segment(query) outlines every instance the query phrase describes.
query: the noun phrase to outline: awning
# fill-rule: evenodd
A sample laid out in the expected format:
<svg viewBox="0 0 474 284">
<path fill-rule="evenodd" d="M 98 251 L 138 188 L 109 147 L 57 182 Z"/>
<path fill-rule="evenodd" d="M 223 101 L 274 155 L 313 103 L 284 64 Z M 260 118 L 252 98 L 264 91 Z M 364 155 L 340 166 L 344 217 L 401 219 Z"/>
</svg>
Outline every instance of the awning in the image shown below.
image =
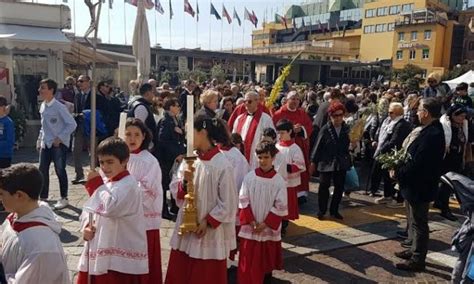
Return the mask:
<svg viewBox="0 0 474 284">
<path fill-rule="evenodd" d="M 71 48 L 69 52 L 64 52 L 64 63 L 75 66 L 87 66 L 92 65 L 93 59 L 93 49 L 77 42 L 71 42 Z M 97 52 L 96 57 L 96 64 L 103 65 L 116 65 L 115 61 L 109 57 Z"/>
<path fill-rule="evenodd" d="M 0 48 L 27 50 L 55 50 L 70 51 L 70 42 L 66 37 L 61 30 L 52 28 L 37 27 L 5 24 L 0 24 Z"/>
</svg>

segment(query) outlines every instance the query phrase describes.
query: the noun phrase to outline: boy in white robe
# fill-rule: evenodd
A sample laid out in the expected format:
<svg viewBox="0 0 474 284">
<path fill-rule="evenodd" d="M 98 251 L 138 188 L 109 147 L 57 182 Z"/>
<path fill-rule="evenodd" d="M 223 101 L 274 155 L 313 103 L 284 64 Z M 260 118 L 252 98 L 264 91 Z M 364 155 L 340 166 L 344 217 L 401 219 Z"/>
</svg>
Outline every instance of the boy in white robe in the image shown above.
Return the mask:
<svg viewBox="0 0 474 284">
<path fill-rule="evenodd" d="M 44 283 L 59 284 L 70 283 L 69 274 L 63 249 L 59 237 L 61 226 L 55 219 L 55 215 L 46 203 L 38 204 L 39 194 L 43 180 L 41 173 L 34 165 L 22 163 L 0 171 L 0 196 L 6 211 L 11 213 L 1 227 L 1 238 L 2 251 L 0 260 L 4 267 L 5 276 L 8 283 Z"/>
<path fill-rule="evenodd" d="M 94 284 L 107 284 L 118 283 L 125 284 L 140 283 L 149 270 L 148 263 L 147 242 L 141 192 L 137 182 L 126 169 L 129 156 L 128 146 L 121 139 L 110 137 L 101 142 L 96 150 L 101 170 L 106 179 L 105 184 L 102 177 L 95 171 L 89 173 L 86 188 L 91 197 L 84 203 L 82 219 L 84 228 L 82 237 L 88 242 L 85 246 L 79 261 L 79 275 L 77 283 L 86 284 L 89 273 Z M 89 220 L 89 213 L 93 214 L 93 220 Z"/>
<path fill-rule="evenodd" d="M 227 271 L 226 260 L 229 256 L 231 251 L 236 248 L 235 219 L 238 203 L 237 192 L 232 167 L 225 155 L 221 153 L 214 143 L 225 143 L 228 138 L 225 122 L 215 118 L 211 119 L 205 116 L 199 116 L 194 118 L 194 147 L 199 155 L 194 164 L 194 180 L 190 179 L 190 171 L 182 165 L 170 186 L 171 191 L 181 209 L 179 211 L 176 222 L 176 226 L 170 241 L 171 251 L 165 283 L 170 284 L 227 284 Z M 183 219 L 183 209 L 186 205 L 185 195 L 187 182 L 194 182 L 195 197 L 194 202 L 196 206 L 198 228 L 193 232 L 188 232 L 181 235 L 178 232 Z"/>
<path fill-rule="evenodd" d="M 301 175 L 306 169 L 305 162 L 302 150 L 294 141 L 293 123 L 283 118 L 282 120 L 278 121 L 276 127 L 279 137 L 279 141 L 276 145 L 277 149 L 286 157 L 286 162 L 285 160 L 287 174 L 286 178 L 288 197 L 288 215 L 283 219 L 282 234 L 285 235 L 288 224 L 288 220 L 295 220 L 299 218 L 299 214 L 297 190 L 299 185 L 301 184 Z"/>
<path fill-rule="evenodd" d="M 256 151 L 260 167 L 249 173 L 244 179 L 239 196 L 239 202 L 241 229 L 239 233 L 240 240 L 238 274 L 238 283 L 242 284 L 247 283 L 269 283 L 271 280 L 271 274 L 273 270 L 283 268 L 281 241 L 281 224 L 282 218 L 288 214 L 287 207 L 287 199 L 286 182 L 275 170 L 272 163 L 277 150 L 274 144 L 266 142 L 262 142 L 257 147 Z"/>
</svg>

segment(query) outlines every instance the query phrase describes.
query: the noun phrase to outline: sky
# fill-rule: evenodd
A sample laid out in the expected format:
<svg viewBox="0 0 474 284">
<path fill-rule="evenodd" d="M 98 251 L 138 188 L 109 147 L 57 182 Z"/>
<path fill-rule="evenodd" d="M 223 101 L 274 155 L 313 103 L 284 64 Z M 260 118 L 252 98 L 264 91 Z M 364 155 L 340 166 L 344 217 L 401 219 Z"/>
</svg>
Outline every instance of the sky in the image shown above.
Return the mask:
<svg viewBox="0 0 474 284">
<path fill-rule="evenodd" d="M 196 12 L 196 1 L 199 6 L 199 21 L 184 12 L 184 0 L 171 0 L 173 15 L 170 30 L 169 7 L 169 0 L 159 0 L 165 12 L 162 16 L 155 9 L 147 10 L 147 18 L 150 36 L 150 42 L 153 47 L 157 42 L 164 48 L 178 49 L 183 48 L 199 48 L 207 50 L 228 50 L 234 48 L 251 47 L 251 33 L 255 28 L 248 20 L 244 20 L 244 6 L 250 11 L 254 10 L 259 21 L 257 28 L 261 28 L 265 17 L 273 22 L 275 13 L 283 14 L 291 4 L 299 4 L 305 0 L 282 0 L 243 0 L 239 1 L 213 0 L 212 3 L 223 19 L 218 21 L 210 12 L 210 0 L 204 0 L 188 0 Z M 104 43 L 121 44 L 131 45 L 137 8 L 121 0 L 113 0 L 113 8 L 109 9 L 109 0 L 105 0 L 101 11 L 99 27 L 99 37 Z M 65 32 L 75 32 L 77 36 L 82 36 L 88 27 L 90 22 L 89 12 L 83 0 L 67 0 L 67 4 L 60 0 L 36 0 L 40 3 L 68 5 L 71 10 L 72 28 Z M 235 8 L 242 22 L 242 27 L 234 20 L 230 25 L 222 15 L 222 7 L 223 3 L 231 17 Z M 93 4 L 98 1 L 92 0 Z"/>
</svg>

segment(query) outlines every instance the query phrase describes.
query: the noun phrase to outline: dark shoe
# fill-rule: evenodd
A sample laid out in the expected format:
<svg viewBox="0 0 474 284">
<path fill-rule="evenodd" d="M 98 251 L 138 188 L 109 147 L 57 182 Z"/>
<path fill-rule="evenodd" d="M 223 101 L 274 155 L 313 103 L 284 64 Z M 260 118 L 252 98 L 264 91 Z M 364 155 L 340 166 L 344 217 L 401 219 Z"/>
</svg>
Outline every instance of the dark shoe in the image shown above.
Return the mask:
<svg viewBox="0 0 474 284">
<path fill-rule="evenodd" d="M 395 252 L 395 254 L 394 255 L 399 258 L 407 260 L 411 259 L 411 258 L 413 254 L 410 250 L 406 250 L 399 252 Z"/>
<path fill-rule="evenodd" d="M 406 231 L 397 231 L 396 233 L 397 237 L 404 239 L 407 239 L 408 237 L 408 232 Z"/>
<path fill-rule="evenodd" d="M 325 213 L 320 212 L 317 214 L 317 218 L 320 220 L 324 220 L 324 217 Z"/>
<path fill-rule="evenodd" d="M 299 197 L 298 198 L 298 203 L 299 205 L 303 205 L 303 204 L 307 203 L 307 199 L 306 196 L 301 196 Z"/>
<path fill-rule="evenodd" d="M 457 221 L 458 219 L 455 215 L 454 216 L 450 210 L 445 210 L 447 211 L 443 211 L 439 214 L 443 217 L 451 221 Z"/>
<path fill-rule="evenodd" d="M 84 177 L 77 177 L 70 182 L 75 185 L 77 184 L 80 184 L 85 183 Z"/>
<path fill-rule="evenodd" d="M 331 213 L 331 216 L 337 219 L 342 220 L 343 220 L 343 217 L 340 213 L 336 212 L 335 213 Z"/>
<path fill-rule="evenodd" d="M 402 247 L 407 248 L 411 248 L 412 246 L 412 241 L 407 239 L 408 240 L 405 240 L 400 243 Z"/>
<path fill-rule="evenodd" d="M 423 263 L 415 262 L 411 260 L 407 260 L 407 261 L 400 263 L 398 263 L 395 265 L 397 269 L 407 271 L 419 272 L 425 270 L 425 263 Z"/>
</svg>

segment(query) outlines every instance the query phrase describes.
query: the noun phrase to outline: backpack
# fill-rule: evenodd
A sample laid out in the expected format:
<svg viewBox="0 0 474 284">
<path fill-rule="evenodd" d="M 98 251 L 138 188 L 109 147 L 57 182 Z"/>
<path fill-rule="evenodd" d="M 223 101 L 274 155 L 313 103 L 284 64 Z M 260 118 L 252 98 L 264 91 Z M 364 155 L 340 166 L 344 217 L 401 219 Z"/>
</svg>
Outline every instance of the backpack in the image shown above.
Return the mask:
<svg viewBox="0 0 474 284">
<path fill-rule="evenodd" d="M 107 128 L 105 122 L 101 113 L 98 109 L 96 112 L 96 133 L 98 137 L 104 136 L 108 134 Z M 84 117 L 84 132 L 85 136 L 90 137 L 91 114 L 91 110 L 87 109 L 83 111 Z"/>
</svg>

